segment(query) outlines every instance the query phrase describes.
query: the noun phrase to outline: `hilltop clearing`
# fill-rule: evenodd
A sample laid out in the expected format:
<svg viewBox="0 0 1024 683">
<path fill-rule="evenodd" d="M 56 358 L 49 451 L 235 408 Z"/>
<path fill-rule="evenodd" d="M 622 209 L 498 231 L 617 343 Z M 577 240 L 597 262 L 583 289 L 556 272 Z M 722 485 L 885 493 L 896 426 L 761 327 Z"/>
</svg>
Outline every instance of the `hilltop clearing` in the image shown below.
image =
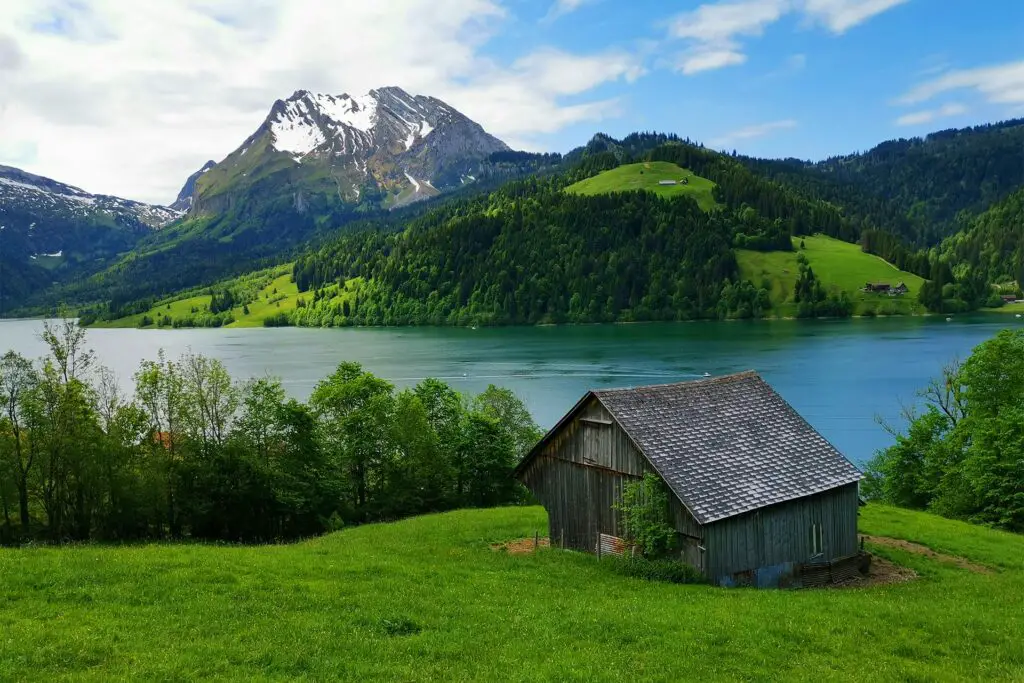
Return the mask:
<svg viewBox="0 0 1024 683">
<path fill-rule="evenodd" d="M 699 176 L 673 163 L 661 161 L 652 161 L 622 165 L 576 183 L 566 188 L 567 192 L 588 196 L 618 192 L 641 190 L 652 192 L 664 198 L 671 198 L 681 196 L 691 196 L 703 210 L 709 211 L 719 206 L 713 195 L 715 183 Z"/>
</svg>

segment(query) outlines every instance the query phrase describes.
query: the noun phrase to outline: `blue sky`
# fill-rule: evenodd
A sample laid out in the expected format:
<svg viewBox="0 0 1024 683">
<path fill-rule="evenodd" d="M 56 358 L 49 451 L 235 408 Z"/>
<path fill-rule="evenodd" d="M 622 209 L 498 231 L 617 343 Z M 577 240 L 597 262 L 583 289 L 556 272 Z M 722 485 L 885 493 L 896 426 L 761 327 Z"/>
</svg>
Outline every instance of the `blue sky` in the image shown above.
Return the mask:
<svg viewBox="0 0 1024 683">
<path fill-rule="evenodd" d="M 516 148 L 566 152 L 600 131 L 620 137 L 636 130 L 670 131 L 717 148 L 764 156 L 794 156 L 813 159 L 868 149 L 883 140 L 1024 116 L 1024 0 L 484 0 L 146 0 L 3 0 L 0 4 L 0 162 L 88 189 L 157 203 L 171 202 L 186 177 L 209 159 L 222 160 L 262 123 L 274 101 L 299 89 L 356 95 L 387 84 L 443 99 Z"/>
<path fill-rule="evenodd" d="M 931 131 L 1024 116 L 1024 3 L 1019 0 L 906 0 L 837 32 L 795 10 L 761 26 L 759 35 L 740 36 L 735 41 L 745 62 L 686 74 L 678 68 L 678 61 L 693 41 L 667 39 L 666 23 L 690 16 L 702 5 L 765 5 L 773 2 L 719 3 L 596 0 L 585 4 L 534 32 L 534 25 L 548 12 L 549 2 L 536 2 L 504 40 L 495 41 L 496 52 L 523 50 L 523 41 L 547 42 L 575 52 L 616 47 L 647 54 L 645 75 L 630 84 L 621 81 L 603 86 L 601 96 L 620 98 L 621 116 L 596 123 L 596 127 L 617 137 L 642 128 L 674 132 L 709 144 L 761 156 L 793 156 L 816 159 L 870 148 L 882 140 L 926 134 Z M 922 102 L 902 104 L 897 100 L 921 85 L 950 75 L 1016 63 L 1016 69 L 1005 80 L 1006 97 L 999 97 L 999 75 L 993 75 L 994 92 L 986 92 L 985 74 L 976 75 L 967 87 L 946 90 Z M 548 139 L 551 146 L 562 150 L 577 144 L 594 131 L 595 123 L 587 122 L 564 129 Z"/>
</svg>

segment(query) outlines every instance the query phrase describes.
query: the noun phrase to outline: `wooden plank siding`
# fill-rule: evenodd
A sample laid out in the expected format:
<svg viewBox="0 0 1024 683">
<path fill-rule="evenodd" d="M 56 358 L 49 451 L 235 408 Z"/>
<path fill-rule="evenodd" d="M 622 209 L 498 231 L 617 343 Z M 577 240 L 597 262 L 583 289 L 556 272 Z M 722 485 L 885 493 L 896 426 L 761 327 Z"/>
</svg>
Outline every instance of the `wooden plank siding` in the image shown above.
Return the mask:
<svg viewBox="0 0 1024 683">
<path fill-rule="evenodd" d="M 811 534 L 812 524 L 820 524 L 822 529 L 822 560 L 827 561 L 852 555 L 857 552 L 858 485 L 854 483 L 815 495 L 789 501 L 710 524 L 704 526 L 704 539 L 707 552 L 705 573 L 712 578 L 747 570 L 793 562 L 806 562 L 812 559 Z"/>
<path fill-rule="evenodd" d="M 566 424 L 522 474 L 522 480 L 548 511 L 550 540 L 554 546 L 563 540 L 566 547 L 595 552 L 599 533 L 615 536 L 623 536 L 621 515 L 611 507 L 620 500 L 624 483 L 641 478 L 645 472 L 657 473 L 644 456 L 639 453 L 628 436 L 596 399 L 591 399 L 579 412 L 576 418 Z M 670 512 L 679 535 L 679 544 L 685 561 L 699 567 L 700 557 L 698 549 L 701 527 L 674 495 L 670 495 Z"/>
</svg>

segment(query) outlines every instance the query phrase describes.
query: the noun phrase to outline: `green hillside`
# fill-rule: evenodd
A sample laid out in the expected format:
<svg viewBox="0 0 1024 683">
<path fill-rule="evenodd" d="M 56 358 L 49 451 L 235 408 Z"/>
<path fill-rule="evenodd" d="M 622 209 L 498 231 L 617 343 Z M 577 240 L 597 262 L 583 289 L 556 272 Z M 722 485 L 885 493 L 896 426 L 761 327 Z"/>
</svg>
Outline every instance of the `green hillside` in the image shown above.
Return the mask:
<svg viewBox="0 0 1024 683">
<path fill-rule="evenodd" d="M 290 264 L 224 281 L 211 287 L 187 292 L 179 296 L 162 300 L 143 312 L 110 321 L 97 321 L 89 324 L 94 327 L 125 328 L 173 327 L 176 320 L 179 327 L 263 327 L 266 319 L 292 314 L 312 301 L 313 293 L 301 294 L 292 278 Z M 321 288 L 322 304 L 343 308 L 346 302 L 354 303 L 360 280 L 347 281 L 345 288 L 333 283 Z M 230 291 L 236 303 L 220 315 L 221 324 L 210 325 L 213 316 L 210 311 L 212 300 L 211 292 Z"/>
<path fill-rule="evenodd" d="M 925 313 L 924 308 L 917 302 L 917 295 L 924 280 L 919 276 L 900 270 L 876 256 L 862 252 L 859 246 L 821 235 L 793 239 L 796 252 L 759 252 L 737 249 L 737 259 L 742 277 L 769 290 L 773 311 L 778 316 L 793 316 L 796 310 L 793 294 L 798 272 L 797 254 L 805 254 L 811 268 L 826 290 L 832 292 L 846 292 L 853 302 L 855 315 L 903 315 Z M 909 289 L 908 293 L 897 297 L 860 291 L 867 282 L 896 284 L 903 281 Z"/>
<path fill-rule="evenodd" d="M 355 528 L 294 545 L 253 547 L 200 545 L 83 546 L 0 550 L 0 680 L 170 680 L 219 679 L 564 681 L 569 680 L 726 680 L 887 681 L 1020 680 L 1024 675 L 1024 537 L 873 504 L 861 509 L 860 531 L 874 536 L 909 540 L 982 566 L 911 552 L 883 538 L 867 549 L 918 572 L 920 579 L 861 588 L 778 591 L 654 583 L 622 577 L 590 555 L 552 549 L 520 555 L 492 549 L 491 544 L 529 537 L 546 527 L 545 513 L 538 507 L 456 512 Z"/>
<path fill-rule="evenodd" d="M 685 195 L 691 196 L 707 212 L 718 206 L 713 195 L 714 183 L 672 163 L 660 161 L 652 161 L 622 165 L 571 185 L 565 191 L 588 196 L 617 192 L 640 190 L 650 191 L 660 196 L 668 198 Z M 660 185 L 660 181 L 677 181 L 676 185 L 666 186 Z M 680 183 L 685 178 L 686 184 Z"/>
</svg>

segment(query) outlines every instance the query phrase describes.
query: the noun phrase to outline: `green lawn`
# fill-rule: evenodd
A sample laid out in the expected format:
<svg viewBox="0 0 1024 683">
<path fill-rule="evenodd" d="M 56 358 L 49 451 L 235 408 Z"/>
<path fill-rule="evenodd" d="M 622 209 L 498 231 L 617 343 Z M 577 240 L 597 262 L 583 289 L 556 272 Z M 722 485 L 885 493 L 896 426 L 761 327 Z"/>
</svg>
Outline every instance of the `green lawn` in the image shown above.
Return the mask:
<svg viewBox="0 0 1024 683">
<path fill-rule="evenodd" d="M 0 552 L 0 680 L 170 680 L 215 679 L 566 681 L 616 680 L 899 681 L 1022 680 L 1024 669 L 1024 538 L 915 513 L 870 505 L 861 510 L 861 528 L 866 533 L 912 540 L 996 568 L 993 574 L 976 573 L 891 548 L 877 551 L 920 572 L 922 578 L 908 583 L 845 590 L 765 591 L 651 583 L 619 576 L 590 555 L 552 549 L 522 556 L 490 550 L 489 543 L 530 536 L 547 525 L 542 508 L 519 508 L 457 512 L 351 529 L 296 545 L 263 547 L 168 545 L 10 549 Z"/>
<path fill-rule="evenodd" d="M 668 198 L 684 195 L 692 196 L 704 211 L 709 211 L 718 206 L 712 194 L 715 183 L 669 162 L 643 162 L 620 166 L 579 182 L 566 188 L 566 191 L 584 195 L 593 195 L 636 190 L 646 190 Z M 672 180 L 679 181 L 685 178 L 688 180 L 687 184 L 679 184 L 671 186 L 662 186 L 658 183 L 663 180 Z"/>
<path fill-rule="evenodd" d="M 807 258 L 811 268 L 828 291 L 846 291 L 855 304 L 855 315 L 870 313 L 885 315 L 924 313 L 924 309 L 917 301 L 917 295 L 924 280 L 917 275 L 899 270 L 879 257 L 862 252 L 859 246 L 824 236 L 818 235 L 793 239 L 797 252 L 762 252 L 738 250 L 737 257 L 742 277 L 750 280 L 756 285 L 768 284 L 774 309 L 779 316 L 795 315 L 796 305 L 791 301 L 798 272 L 797 253 L 802 252 Z M 866 282 L 885 282 L 894 285 L 902 280 L 911 291 L 900 297 L 861 292 Z M 799 248 L 802 241 L 805 249 Z"/>
</svg>

